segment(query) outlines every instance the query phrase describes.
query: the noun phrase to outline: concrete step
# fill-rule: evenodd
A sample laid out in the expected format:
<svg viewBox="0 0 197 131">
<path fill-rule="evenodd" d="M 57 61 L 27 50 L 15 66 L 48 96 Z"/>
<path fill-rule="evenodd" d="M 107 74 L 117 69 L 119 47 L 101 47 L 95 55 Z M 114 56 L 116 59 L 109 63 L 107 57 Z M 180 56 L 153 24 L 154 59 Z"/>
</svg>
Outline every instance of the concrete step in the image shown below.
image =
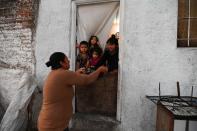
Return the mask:
<svg viewBox="0 0 197 131">
<path fill-rule="evenodd" d="M 114 119 L 116 118 L 99 115 L 87 114 L 78 113 L 76 114 L 75 114 L 72 120 L 72 129 L 71 127 L 70 131 L 116 131 L 117 126 L 120 124 L 117 120 Z"/>
</svg>

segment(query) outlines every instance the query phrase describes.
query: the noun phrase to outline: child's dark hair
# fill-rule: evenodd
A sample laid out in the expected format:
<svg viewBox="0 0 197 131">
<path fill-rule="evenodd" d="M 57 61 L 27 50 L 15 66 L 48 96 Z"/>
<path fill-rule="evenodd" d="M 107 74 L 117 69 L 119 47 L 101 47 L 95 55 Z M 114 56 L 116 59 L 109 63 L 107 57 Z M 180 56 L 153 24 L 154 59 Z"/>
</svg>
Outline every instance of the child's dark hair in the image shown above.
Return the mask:
<svg viewBox="0 0 197 131">
<path fill-rule="evenodd" d="M 114 34 L 112 35 L 111 36 L 107 41 L 107 44 L 114 44 L 118 46 L 118 40 Z"/>
<path fill-rule="evenodd" d="M 86 45 L 88 48 L 88 42 L 86 41 L 81 41 L 80 43 L 80 47 L 82 45 Z"/>
<path fill-rule="evenodd" d="M 95 52 L 99 55 L 97 56 L 101 56 L 102 52 L 103 51 L 99 49 L 101 48 L 94 48 L 92 51 L 92 53 Z"/>
<path fill-rule="evenodd" d="M 50 67 L 50 65 L 52 70 L 58 69 L 62 67 L 60 63 L 62 61 L 63 62 L 66 56 L 64 53 L 60 52 L 56 52 L 51 55 L 49 60 L 46 64 L 47 67 Z"/>
</svg>

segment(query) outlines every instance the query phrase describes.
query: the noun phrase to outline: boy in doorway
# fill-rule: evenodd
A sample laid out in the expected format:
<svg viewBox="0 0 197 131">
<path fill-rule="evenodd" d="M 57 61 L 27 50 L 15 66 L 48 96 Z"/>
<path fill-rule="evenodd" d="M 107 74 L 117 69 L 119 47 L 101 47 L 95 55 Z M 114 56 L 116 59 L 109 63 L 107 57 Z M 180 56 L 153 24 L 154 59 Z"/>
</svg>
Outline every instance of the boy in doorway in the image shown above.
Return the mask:
<svg viewBox="0 0 197 131">
<path fill-rule="evenodd" d="M 87 68 L 88 66 L 89 61 L 87 60 L 89 60 L 88 51 L 88 42 L 86 41 L 81 41 L 79 47 L 79 53 L 76 59 L 76 69 L 83 68 Z"/>
</svg>

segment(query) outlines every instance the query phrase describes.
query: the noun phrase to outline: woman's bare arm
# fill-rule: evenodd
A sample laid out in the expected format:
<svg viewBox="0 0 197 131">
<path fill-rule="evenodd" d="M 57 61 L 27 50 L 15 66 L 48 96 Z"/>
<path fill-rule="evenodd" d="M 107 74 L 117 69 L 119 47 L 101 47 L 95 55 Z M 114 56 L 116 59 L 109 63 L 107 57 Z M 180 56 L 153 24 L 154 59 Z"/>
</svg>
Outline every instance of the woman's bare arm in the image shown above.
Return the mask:
<svg viewBox="0 0 197 131">
<path fill-rule="evenodd" d="M 98 77 L 101 72 L 105 73 L 109 70 L 106 67 L 102 66 L 100 67 L 95 71 L 88 75 L 86 74 L 80 74 L 79 72 L 67 71 L 66 72 L 63 77 L 64 77 L 65 83 L 67 85 L 78 85 L 80 86 L 87 85 L 95 81 Z"/>
</svg>

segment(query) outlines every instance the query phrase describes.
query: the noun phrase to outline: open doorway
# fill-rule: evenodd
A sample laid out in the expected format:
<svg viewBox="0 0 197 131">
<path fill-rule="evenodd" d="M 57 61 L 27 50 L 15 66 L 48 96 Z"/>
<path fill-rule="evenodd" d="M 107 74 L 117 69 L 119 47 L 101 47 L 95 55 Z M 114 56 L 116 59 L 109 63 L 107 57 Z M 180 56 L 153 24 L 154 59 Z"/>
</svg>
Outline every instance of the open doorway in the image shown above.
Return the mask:
<svg viewBox="0 0 197 131">
<path fill-rule="evenodd" d="M 77 43 L 84 40 L 88 41 L 91 35 L 96 35 L 99 39 L 100 45 L 104 51 L 106 42 L 111 35 L 115 34 L 118 38 L 119 32 L 120 2 L 119 0 L 98 1 L 84 1 L 82 2 L 76 0 L 72 2 L 72 16 L 71 39 L 71 43 L 72 53 L 74 50 L 75 54 L 71 53 L 71 60 L 75 62 L 78 49 L 75 48 Z M 85 113 L 102 114 L 110 116 L 116 116 L 117 119 L 120 120 L 120 95 L 118 91 L 120 90 L 118 77 L 118 73 L 114 75 L 108 74 L 106 75 L 87 87 L 81 88 L 75 88 L 75 111 L 78 112 Z M 74 68 L 76 63 L 71 63 Z"/>
</svg>

